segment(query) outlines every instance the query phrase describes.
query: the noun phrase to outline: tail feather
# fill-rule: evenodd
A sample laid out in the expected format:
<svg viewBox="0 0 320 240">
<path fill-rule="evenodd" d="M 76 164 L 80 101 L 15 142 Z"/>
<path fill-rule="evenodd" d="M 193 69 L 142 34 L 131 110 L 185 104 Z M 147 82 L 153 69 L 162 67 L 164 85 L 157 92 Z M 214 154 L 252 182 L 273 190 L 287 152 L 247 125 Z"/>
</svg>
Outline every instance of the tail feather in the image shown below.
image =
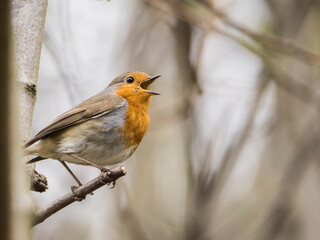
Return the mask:
<svg viewBox="0 0 320 240">
<path fill-rule="evenodd" d="M 24 148 L 26 148 L 30 146 L 38 140 L 35 140 L 34 138 L 32 139 L 23 145 Z"/>
<path fill-rule="evenodd" d="M 40 156 L 38 156 L 32 159 L 25 163 L 27 164 L 34 163 L 45 159 L 47 159 Z"/>
</svg>

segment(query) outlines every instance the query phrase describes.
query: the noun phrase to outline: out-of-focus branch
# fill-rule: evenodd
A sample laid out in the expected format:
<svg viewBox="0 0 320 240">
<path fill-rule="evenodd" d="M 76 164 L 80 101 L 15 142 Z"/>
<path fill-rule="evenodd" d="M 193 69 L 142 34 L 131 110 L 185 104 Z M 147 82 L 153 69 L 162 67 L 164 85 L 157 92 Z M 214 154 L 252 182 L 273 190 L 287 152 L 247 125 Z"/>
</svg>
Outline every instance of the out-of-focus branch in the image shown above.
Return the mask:
<svg viewBox="0 0 320 240">
<path fill-rule="evenodd" d="M 1 74 L 0 101 L 0 149 L 1 153 L 0 158 L 0 210 L 1 214 L 0 221 L 0 239 L 9 239 L 11 234 L 10 230 L 14 227 L 10 224 L 12 220 L 11 213 L 12 206 L 11 201 L 11 184 L 9 180 L 10 176 L 10 161 L 16 157 L 11 155 L 15 152 L 14 146 L 10 140 L 14 135 L 14 128 L 12 124 L 12 104 L 10 102 L 12 82 L 13 79 L 11 70 L 12 66 L 10 56 L 10 18 L 8 13 L 10 8 L 10 1 L 6 0 L 0 2 L 0 18 L 1 22 L 0 29 L 0 42 L 1 46 L 0 51 L 0 70 Z"/>
<path fill-rule="evenodd" d="M 219 167 L 215 173 L 208 171 L 208 167 L 212 158 L 213 151 L 212 147 L 216 138 L 212 137 L 207 149 L 203 166 L 200 172 L 197 183 L 195 198 L 196 204 L 195 203 L 196 209 L 188 208 L 193 217 L 191 222 L 189 222 L 186 234 L 186 239 L 200 239 L 203 234 L 205 234 L 205 229 L 211 229 L 207 226 L 208 222 L 202 222 L 202 218 L 206 219 L 205 215 L 208 210 L 208 206 L 215 206 L 214 203 L 218 201 L 216 198 L 218 197 L 226 182 L 228 180 L 232 170 L 237 161 L 239 156 L 251 133 L 252 132 L 255 118 L 259 109 L 260 104 L 268 82 L 265 78 L 261 77 L 258 87 L 257 86 L 258 92 L 254 100 L 248 115 L 248 119 L 243 130 L 228 148 L 226 151 Z"/>
<path fill-rule="evenodd" d="M 304 102 L 311 103 L 318 109 L 320 102 L 320 96 L 315 91 L 302 81 L 297 80 L 287 72 L 274 63 L 273 59 L 265 53 L 269 50 L 264 48 L 266 47 L 272 48 L 280 52 L 293 55 L 298 59 L 311 64 L 320 64 L 320 55 L 311 52 L 305 49 L 288 39 L 283 38 L 274 35 L 257 33 L 246 28 L 232 21 L 221 11 L 217 10 L 213 7 L 208 10 L 201 6 L 196 7 L 187 5 L 177 1 L 167 1 L 161 0 L 153 1 L 145 0 L 149 3 L 186 21 L 200 28 L 207 30 L 215 31 L 237 42 L 261 58 L 269 69 L 275 83 L 286 91 Z M 254 43 L 248 42 L 224 29 L 217 27 L 212 20 L 215 16 L 217 17 L 230 27 L 241 32 L 254 41 Z"/>
<path fill-rule="evenodd" d="M 260 76 L 259 83 L 257 87 L 258 91 L 250 110 L 248 113 L 248 118 L 242 132 L 239 135 L 234 141 L 228 148 L 221 163 L 221 165 L 217 171 L 212 177 L 212 178 L 209 182 L 208 186 L 212 186 L 215 185 L 214 191 L 216 196 L 220 196 L 219 195 L 230 175 L 232 170 L 237 161 L 238 157 L 243 149 L 253 129 L 255 117 L 256 117 L 261 102 L 264 94 L 269 82 L 264 76 Z"/>
<path fill-rule="evenodd" d="M 260 58 L 268 69 L 271 75 L 273 81 L 280 87 L 287 92 L 301 101 L 307 103 L 309 103 L 319 111 L 320 101 L 320 96 L 314 89 L 304 82 L 298 80 L 289 73 L 284 69 L 283 69 L 274 61 L 272 57 L 265 53 L 264 49 L 259 48 L 259 46 L 255 46 L 251 44 L 246 41 L 243 41 L 239 38 L 231 34 L 224 32 L 223 34 L 231 39 L 237 42 L 250 51 L 260 57 Z"/>
<path fill-rule="evenodd" d="M 309 16 L 310 12 L 317 8 L 318 0 L 306 0 L 302 1 L 296 0 L 286 1 L 270 0 L 266 0 L 265 3 L 267 4 L 272 16 L 271 17 L 277 24 L 273 26 L 274 30 L 282 35 L 291 36 L 295 35 L 297 32 L 305 22 L 307 17 Z"/>
<path fill-rule="evenodd" d="M 226 25 L 235 29 L 249 37 L 256 42 L 265 46 L 273 49 L 281 53 L 291 56 L 296 57 L 297 60 L 303 61 L 308 64 L 320 65 L 320 54 L 311 52 L 311 51 L 299 45 L 290 39 L 285 38 L 270 34 L 262 33 L 258 33 L 251 30 L 245 27 L 240 24 L 235 22 L 230 19 L 224 14 L 220 13 L 219 16 L 221 16 L 220 18 Z M 213 11 L 216 12 L 216 10 Z"/>
<path fill-rule="evenodd" d="M 307 168 L 313 161 L 317 160 L 319 152 L 318 148 L 320 140 L 320 133 L 319 129 L 313 130 L 315 131 L 310 131 L 310 126 L 316 126 L 314 119 L 307 127 L 300 138 L 299 143 L 295 145 L 299 147 L 298 151 L 294 154 L 292 161 L 288 165 L 286 170 L 284 173 L 283 178 L 274 202 L 272 206 L 263 223 L 264 226 L 258 234 L 259 234 L 256 239 L 266 240 L 271 239 L 275 239 L 279 233 L 284 223 L 290 212 L 290 210 L 295 194 L 298 190 L 299 185 Z M 310 132 L 310 134 L 305 134 L 306 130 Z"/>
<path fill-rule="evenodd" d="M 148 0 L 144 0 L 148 3 L 164 11 L 174 15 L 176 17 L 207 31 L 215 31 L 237 42 L 261 58 L 270 71 L 276 84 L 277 84 L 286 91 L 304 102 L 311 103 L 318 109 L 320 102 L 320 95 L 302 81 L 297 80 L 283 69 L 279 68 L 278 66 L 270 56 L 265 53 L 272 49 L 277 50 L 273 52 L 273 54 L 282 53 L 296 57 L 297 60 L 310 64 L 320 65 L 320 55 L 312 52 L 298 45 L 291 40 L 270 34 L 261 33 L 257 33 L 229 19 L 226 14 L 212 6 L 209 7 L 202 4 L 190 5 L 184 3 L 180 1 L 174 1 L 158 0 L 154 1 Z M 226 25 L 240 32 L 255 42 L 252 43 L 220 27 L 216 26 L 215 21 L 213 21 L 214 17 L 218 18 Z"/>
<path fill-rule="evenodd" d="M 61 51 L 56 51 L 59 47 L 55 45 L 55 43 L 52 38 L 52 37 L 49 32 L 45 32 L 44 35 L 44 39 L 43 44 L 45 48 L 46 46 L 53 59 L 56 65 L 65 86 L 66 92 L 67 90 L 69 100 L 72 105 L 76 105 L 76 100 L 75 96 L 79 95 L 80 92 L 81 94 L 81 89 L 79 88 L 79 84 L 75 83 L 77 78 L 69 65 L 69 63 L 64 55 L 65 55 L 66 50 L 64 49 Z"/>
<path fill-rule="evenodd" d="M 212 21 L 215 17 L 222 21 L 226 25 L 240 32 L 254 41 L 258 44 L 262 44 L 268 48 L 276 50 L 276 53 L 280 53 L 296 57 L 296 59 L 309 64 L 320 65 L 320 53 L 315 53 L 300 46 L 291 40 L 271 34 L 255 32 L 231 20 L 226 14 L 212 6 L 209 7 L 202 4 L 186 4 L 182 1 L 150 0 L 144 0 L 148 3 L 164 11 L 173 15 L 178 18 L 202 29 L 209 31 L 215 31 L 224 34 L 225 31 L 216 25 L 216 21 Z"/>
<path fill-rule="evenodd" d="M 101 187 L 107 184 L 114 182 L 119 178 L 126 174 L 124 167 L 121 166 L 110 171 L 104 173 L 100 176 L 94 179 L 86 184 L 79 187 L 73 190 L 73 192 L 69 193 L 62 197 L 54 201 L 51 205 L 44 209 L 36 213 L 35 214 L 33 225 L 36 225 L 42 222 L 55 213 L 59 211 L 74 202 L 84 199 L 89 194 Z"/>
</svg>

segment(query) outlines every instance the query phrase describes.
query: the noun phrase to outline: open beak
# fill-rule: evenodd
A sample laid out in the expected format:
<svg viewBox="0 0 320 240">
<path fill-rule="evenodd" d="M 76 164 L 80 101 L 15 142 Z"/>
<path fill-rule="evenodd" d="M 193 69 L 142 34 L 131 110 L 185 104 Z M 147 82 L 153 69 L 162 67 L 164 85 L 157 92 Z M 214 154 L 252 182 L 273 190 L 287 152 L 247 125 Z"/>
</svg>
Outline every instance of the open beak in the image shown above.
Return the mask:
<svg viewBox="0 0 320 240">
<path fill-rule="evenodd" d="M 160 94 L 155 92 L 149 91 L 150 86 L 155 80 L 161 76 L 162 75 L 157 75 L 152 77 L 151 77 L 145 80 L 140 83 L 140 87 L 144 89 L 145 91 L 146 89 L 145 93 L 148 93 L 152 95 L 160 95 Z"/>
</svg>

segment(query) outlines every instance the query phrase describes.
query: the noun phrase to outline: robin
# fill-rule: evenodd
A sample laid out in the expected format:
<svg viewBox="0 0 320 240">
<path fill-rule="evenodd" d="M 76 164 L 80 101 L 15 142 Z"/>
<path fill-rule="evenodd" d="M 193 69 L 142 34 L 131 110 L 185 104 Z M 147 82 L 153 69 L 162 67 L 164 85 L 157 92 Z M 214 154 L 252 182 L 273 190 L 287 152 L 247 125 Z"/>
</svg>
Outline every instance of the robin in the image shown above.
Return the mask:
<svg viewBox="0 0 320 240">
<path fill-rule="evenodd" d="M 30 155 L 37 156 L 26 163 L 32 163 L 49 158 L 59 160 L 81 187 L 82 184 L 69 168 L 65 162 L 84 165 L 90 165 L 99 169 L 103 172 L 110 171 L 103 166 L 116 164 L 124 161 L 130 157 L 135 151 L 146 133 L 149 125 L 149 120 L 148 109 L 151 96 L 160 94 L 149 90 L 150 86 L 160 75 L 151 77 L 142 72 L 127 72 L 114 79 L 103 91 L 79 104 L 58 117 L 46 127 L 37 134 L 30 141 L 25 144 L 25 149 L 26 155 Z"/>
</svg>

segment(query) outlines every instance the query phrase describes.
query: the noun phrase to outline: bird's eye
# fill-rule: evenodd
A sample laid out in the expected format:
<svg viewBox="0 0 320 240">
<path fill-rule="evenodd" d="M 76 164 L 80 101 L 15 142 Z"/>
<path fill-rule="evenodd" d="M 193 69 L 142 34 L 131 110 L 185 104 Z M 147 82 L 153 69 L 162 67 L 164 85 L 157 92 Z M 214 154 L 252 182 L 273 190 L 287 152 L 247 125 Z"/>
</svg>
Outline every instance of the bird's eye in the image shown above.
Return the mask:
<svg viewBox="0 0 320 240">
<path fill-rule="evenodd" d="M 134 78 L 130 76 L 131 77 L 127 77 L 126 80 L 127 83 L 133 83 L 134 82 Z"/>
</svg>

